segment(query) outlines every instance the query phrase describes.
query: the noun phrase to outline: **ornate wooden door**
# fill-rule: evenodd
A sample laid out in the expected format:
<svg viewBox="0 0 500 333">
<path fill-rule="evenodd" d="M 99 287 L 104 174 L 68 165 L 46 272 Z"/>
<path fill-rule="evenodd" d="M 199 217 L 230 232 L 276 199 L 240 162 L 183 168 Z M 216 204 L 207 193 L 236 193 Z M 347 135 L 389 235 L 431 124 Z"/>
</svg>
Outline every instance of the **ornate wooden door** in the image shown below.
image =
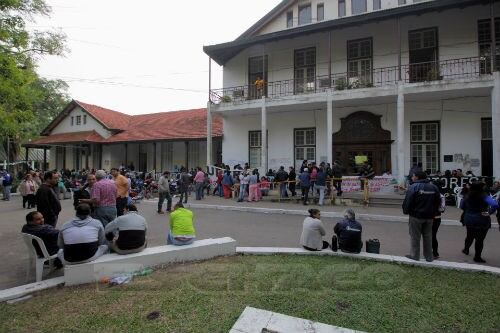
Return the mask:
<svg viewBox="0 0 500 333">
<path fill-rule="evenodd" d="M 376 174 L 380 175 L 387 171 L 391 172 L 391 143 L 392 143 L 390 131 L 382 129 L 381 124 L 381 117 L 368 112 L 360 111 L 341 119 L 341 128 L 339 132 L 333 134 L 333 155 L 335 159 L 339 161 L 345 169 L 345 175 L 358 175 L 358 167 L 355 162 L 355 156 L 367 156 L 369 162 L 373 167 Z"/>
</svg>

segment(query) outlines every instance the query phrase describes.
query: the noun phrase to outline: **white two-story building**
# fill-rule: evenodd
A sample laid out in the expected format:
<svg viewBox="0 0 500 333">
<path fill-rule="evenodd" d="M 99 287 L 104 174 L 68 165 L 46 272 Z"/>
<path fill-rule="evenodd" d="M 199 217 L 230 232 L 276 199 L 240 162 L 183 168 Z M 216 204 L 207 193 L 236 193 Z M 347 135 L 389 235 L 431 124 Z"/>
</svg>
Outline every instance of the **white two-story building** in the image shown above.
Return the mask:
<svg viewBox="0 0 500 333">
<path fill-rule="evenodd" d="M 251 166 L 266 169 L 300 164 L 302 160 L 331 162 L 338 159 L 350 174 L 356 174 L 356 156 L 366 156 L 378 174 L 388 171 L 402 178 L 413 164 L 422 163 L 424 169 L 432 173 L 454 169 L 471 170 L 477 175 L 500 177 L 500 1 L 488 0 L 294 0 L 284 0 L 233 42 L 204 47 L 205 54 L 223 67 L 223 88 L 212 90 L 208 113 L 222 115 L 224 126 L 222 162 L 230 164 L 249 162 Z"/>
</svg>

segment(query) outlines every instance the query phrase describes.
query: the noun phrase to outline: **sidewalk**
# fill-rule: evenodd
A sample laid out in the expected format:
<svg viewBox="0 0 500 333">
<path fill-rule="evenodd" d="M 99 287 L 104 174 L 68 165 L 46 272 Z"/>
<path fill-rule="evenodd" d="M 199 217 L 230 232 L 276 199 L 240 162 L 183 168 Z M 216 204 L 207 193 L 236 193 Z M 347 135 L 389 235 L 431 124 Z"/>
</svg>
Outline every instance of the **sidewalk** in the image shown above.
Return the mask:
<svg viewBox="0 0 500 333">
<path fill-rule="evenodd" d="M 215 196 L 205 196 L 204 200 L 198 201 L 194 200 L 194 196 L 189 198 L 188 205 L 193 208 L 204 208 L 223 209 L 247 211 L 259 211 L 265 213 L 276 213 L 296 215 L 300 212 L 304 214 L 308 209 L 313 208 L 320 209 L 322 213 L 332 213 L 327 215 L 334 217 L 341 216 L 344 210 L 350 206 L 328 205 L 321 206 L 312 204 L 305 206 L 302 204 L 288 201 L 278 202 L 265 201 L 255 202 L 238 202 L 233 199 L 226 199 Z M 401 208 L 385 207 L 357 207 L 352 207 L 358 216 L 365 220 L 371 220 L 375 219 L 381 221 L 384 217 L 393 222 L 408 221 L 408 217 L 403 214 Z M 459 221 L 462 210 L 452 206 L 447 206 L 446 211 L 442 216 L 443 221 L 450 225 L 461 225 Z M 494 217 L 492 217 L 492 223 L 496 222 Z"/>
</svg>

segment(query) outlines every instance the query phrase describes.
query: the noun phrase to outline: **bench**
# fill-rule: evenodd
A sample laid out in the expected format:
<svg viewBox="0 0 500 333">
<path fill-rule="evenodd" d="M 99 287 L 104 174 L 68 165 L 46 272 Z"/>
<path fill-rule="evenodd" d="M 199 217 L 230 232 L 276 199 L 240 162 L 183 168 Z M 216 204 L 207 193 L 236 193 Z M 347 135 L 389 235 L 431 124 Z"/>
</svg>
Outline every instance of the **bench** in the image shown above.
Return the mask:
<svg viewBox="0 0 500 333">
<path fill-rule="evenodd" d="M 143 252 L 127 255 L 119 255 L 115 253 L 105 255 L 92 262 L 75 265 L 66 265 L 64 269 L 65 285 L 69 286 L 90 283 L 98 281 L 104 277 L 110 277 L 126 273 L 132 273 L 150 267 L 167 264 L 190 261 L 205 260 L 219 256 L 234 255 L 236 250 L 236 241 L 228 237 L 223 238 L 198 240 L 190 245 L 182 246 L 169 245 L 147 248 Z"/>
</svg>

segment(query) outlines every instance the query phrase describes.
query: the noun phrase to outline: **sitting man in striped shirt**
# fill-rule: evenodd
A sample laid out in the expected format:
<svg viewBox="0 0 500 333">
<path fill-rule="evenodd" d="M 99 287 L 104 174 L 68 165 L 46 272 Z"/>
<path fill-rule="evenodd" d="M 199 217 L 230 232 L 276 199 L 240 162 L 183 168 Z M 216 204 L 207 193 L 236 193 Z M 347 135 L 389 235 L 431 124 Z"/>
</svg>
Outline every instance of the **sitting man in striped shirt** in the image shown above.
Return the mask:
<svg viewBox="0 0 500 333">
<path fill-rule="evenodd" d="M 125 214 L 116 218 L 115 220 L 106 225 L 105 231 L 106 239 L 108 240 L 110 249 L 119 254 L 123 255 L 140 252 L 146 248 L 147 244 L 146 237 L 147 223 L 144 217 L 139 214 L 136 206 L 132 204 L 128 204 L 124 210 Z"/>
</svg>

